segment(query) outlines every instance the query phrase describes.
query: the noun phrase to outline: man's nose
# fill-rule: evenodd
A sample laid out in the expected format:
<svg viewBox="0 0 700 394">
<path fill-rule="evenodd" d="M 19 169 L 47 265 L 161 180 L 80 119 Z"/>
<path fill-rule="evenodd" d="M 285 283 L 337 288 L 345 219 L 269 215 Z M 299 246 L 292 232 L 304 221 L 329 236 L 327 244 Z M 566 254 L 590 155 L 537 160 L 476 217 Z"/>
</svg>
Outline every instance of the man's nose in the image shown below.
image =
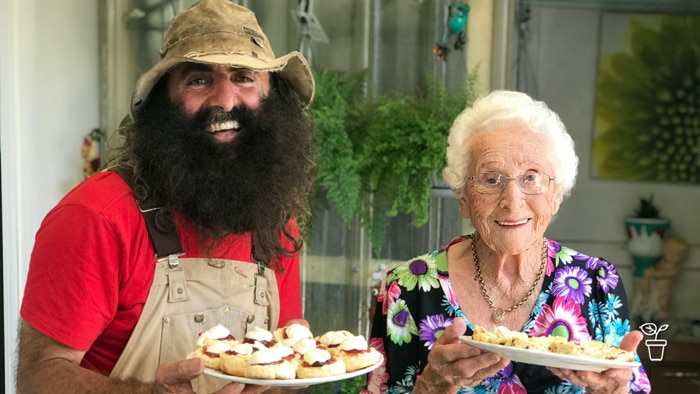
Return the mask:
<svg viewBox="0 0 700 394">
<path fill-rule="evenodd" d="M 210 107 L 219 107 L 228 112 L 232 110 L 238 103 L 238 98 L 235 85 L 227 78 L 220 77 L 215 80 L 209 99 L 209 103 Z"/>
</svg>

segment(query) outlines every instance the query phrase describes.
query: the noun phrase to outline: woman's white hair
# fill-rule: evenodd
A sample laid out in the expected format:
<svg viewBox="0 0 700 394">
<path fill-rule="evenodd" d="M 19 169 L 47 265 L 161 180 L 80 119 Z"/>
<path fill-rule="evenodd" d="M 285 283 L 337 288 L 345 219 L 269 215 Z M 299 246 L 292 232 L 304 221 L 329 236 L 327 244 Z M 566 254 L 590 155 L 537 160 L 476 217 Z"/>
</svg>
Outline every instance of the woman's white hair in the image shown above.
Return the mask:
<svg viewBox="0 0 700 394">
<path fill-rule="evenodd" d="M 554 169 L 554 181 L 558 187 L 560 202 L 572 192 L 577 175 L 578 157 L 575 152 L 574 143 L 565 126 L 557 114 L 550 109 L 544 102 L 534 100 L 526 94 L 519 92 L 498 90 L 477 99 L 472 106 L 465 109 L 457 116 L 451 127 L 446 151 L 447 165 L 443 171 L 443 179 L 459 199 L 466 193 L 467 170 L 471 161 L 472 144 L 475 135 L 492 130 L 494 125 L 518 121 L 524 123 L 532 132 L 544 136 L 549 145 L 549 159 Z"/>
</svg>

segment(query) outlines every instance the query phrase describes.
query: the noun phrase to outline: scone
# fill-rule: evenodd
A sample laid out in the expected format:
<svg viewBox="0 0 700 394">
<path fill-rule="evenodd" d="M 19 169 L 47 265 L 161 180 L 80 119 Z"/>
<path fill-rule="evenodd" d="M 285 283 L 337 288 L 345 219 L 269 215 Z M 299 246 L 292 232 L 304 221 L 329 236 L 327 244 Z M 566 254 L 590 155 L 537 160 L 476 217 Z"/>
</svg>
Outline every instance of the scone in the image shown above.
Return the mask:
<svg viewBox="0 0 700 394">
<path fill-rule="evenodd" d="M 197 347 L 201 347 L 210 345 L 216 341 L 233 341 L 237 339 L 231 334 L 229 329 L 220 324 L 219 324 L 205 331 L 200 333 L 197 338 L 196 343 Z"/>
<path fill-rule="evenodd" d="M 269 348 L 269 347 L 273 346 L 276 342 L 271 331 L 259 327 L 255 327 L 255 329 L 247 332 L 244 336 L 243 342 L 245 343 L 254 344 L 255 342 L 259 342 Z"/>
<path fill-rule="evenodd" d="M 246 378 L 261 379 L 294 379 L 296 375 L 296 371 L 292 364 L 284 360 L 278 355 L 266 348 L 263 348 L 253 352 L 249 359 L 249 365 L 244 370 L 244 375 Z"/>
<path fill-rule="evenodd" d="M 318 346 L 317 342 L 313 339 L 305 338 L 307 339 L 302 339 L 296 342 L 293 347 L 294 352 L 301 356 L 302 356 L 309 350 L 317 348 Z"/>
<path fill-rule="evenodd" d="M 274 346 L 270 347 L 269 350 L 274 353 L 281 357 L 284 362 L 288 362 L 296 370 L 297 366 L 299 363 L 299 358 L 297 358 L 293 348 L 285 345 L 281 342 L 277 342 Z"/>
<path fill-rule="evenodd" d="M 230 350 L 230 344 L 223 341 L 214 341 L 207 345 L 199 347 L 186 358 L 199 358 L 204 360 L 206 368 L 216 369 L 220 369 L 221 363 L 221 354 L 229 350 Z"/>
<path fill-rule="evenodd" d="M 342 360 L 338 360 L 332 357 L 328 351 L 319 348 L 315 348 L 307 351 L 304 355 L 303 360 L 297 368 L 296 373 L 297 378 L 315 378 L 339 375 L 346 373 L 345 365 Z"/>
<path fill-rule="evenodd" d="M 309 329 L 305 326 L 296 323 L 288 326 L 277 328 L 273 333 L 273 338 L 278 342 L 282 342 L 286 346 L 292 347 L 298 340 L 303 339 L 308 339 L 313 338 L 313 335 Z"/>
<path fill-rule="evenodd" d="M 351 332 L 344 330 L 339 330 L 337 331 L 329 331 L 318 337 L 316 339 L 319 344 L 324 346 L 328 350 L 331 355 L 335 356 L 336 351 L 341 342 L 346 339 L 355 336 Z"/>
<path fill-rule="evenodd" d="M 336 356 L 345 364 L 346 372 L 353 372 L 376 364 L 381 361 L 381 354 L 376 349 L 369 347 L 367 342 L 362 334 L 354 337 L 346 338 L 337 348 Z"/>
<path fill-rule="evenodd" d="M 231 375 L 243 377 L 245 368 L 249 367 L 249 359 L 254 350 L 253 344 L 245 343 L 236 343 L 230 347 L 230 349 L 221 354 L 220 370 L 224 373 Z"/>
<path fill-rule="evenodd" d="M 317 348 L 317 343 L 314 339 L 307 338 L 301 339 L 297 341 L 294 345 L 292 349 L 293 349 L 295 355 L 295 359 L 297 363 L 297 367 L 303 360 L 303 355 L 309 350 Z"/>
</svg>

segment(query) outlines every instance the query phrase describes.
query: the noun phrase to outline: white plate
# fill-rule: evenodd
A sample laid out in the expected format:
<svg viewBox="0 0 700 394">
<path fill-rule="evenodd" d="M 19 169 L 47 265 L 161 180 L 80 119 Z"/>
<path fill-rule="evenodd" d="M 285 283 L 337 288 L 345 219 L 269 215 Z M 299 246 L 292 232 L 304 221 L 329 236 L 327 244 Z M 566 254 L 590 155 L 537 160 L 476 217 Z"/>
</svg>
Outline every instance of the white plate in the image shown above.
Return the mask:
<svg viewBox="0 0 700 394">
<path fill-rule="evenodd" d="M 318 378 L 278 379 L 254 379 L 241 377 L 225 374 L 217 370 L 205 368 L 203 373 L 206 375 L 231 381 L 240 383 L 257 385 L 283 387 L 306 386 L 315 385 L 347 379 L 366 374 L 379 367 L 384 361 L 383 356 L 378 363 L 372 366 L 359 370 L 344 374 Z"/>
<path fill-rule="evenodd" d="M 590 357 L 561 354 L 513 347 L 486 343 L 473 340 L 470 336 L 461 336 L 460 341 L 481 349 L 499 354 L 503 357 L 513 361 L 558 368 L 599 372 L 612 368 L 633 368 L 641 365 L 637 362 L 628 362 L 602 359 Z"/>
</svg>

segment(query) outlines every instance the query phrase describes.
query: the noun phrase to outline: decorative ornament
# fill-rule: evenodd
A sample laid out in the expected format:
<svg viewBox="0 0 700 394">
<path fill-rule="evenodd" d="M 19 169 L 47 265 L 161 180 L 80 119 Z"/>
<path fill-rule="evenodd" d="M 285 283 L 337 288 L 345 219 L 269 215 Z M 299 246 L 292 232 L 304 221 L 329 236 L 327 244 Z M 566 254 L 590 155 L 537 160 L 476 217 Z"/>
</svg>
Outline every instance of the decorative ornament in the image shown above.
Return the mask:
<svg viewBox="0 0 700 394">
<path fill-rule="evenodd" d="M 448 40 L 455 36 L 455 41 L 452 47 L 456 50 L 462 50 L 466 42 L 466 29 L 468 17 L 470 10 L 470 5 L 459 2 L 450 6 L 449 9 L 447 25 L 447 31 L 443 34 L 442 41 L 436 44 L 436 47 L 432 50 L 436 55 L 438 59 L 446 60 L 449 51 L 448 44 Z"/>
<path fill-rule="evenodd" d="M 89 134 L 85 136 L 81 148 L 81 155 L 84 160 L 83 169 L 84 177 L 87 178 L 99 170 L 101 166 L 101 154 L 100 143 L 102 139 L 102 133 L 100 129 L 97 128 L 92 130 Z"/>
</svg>

